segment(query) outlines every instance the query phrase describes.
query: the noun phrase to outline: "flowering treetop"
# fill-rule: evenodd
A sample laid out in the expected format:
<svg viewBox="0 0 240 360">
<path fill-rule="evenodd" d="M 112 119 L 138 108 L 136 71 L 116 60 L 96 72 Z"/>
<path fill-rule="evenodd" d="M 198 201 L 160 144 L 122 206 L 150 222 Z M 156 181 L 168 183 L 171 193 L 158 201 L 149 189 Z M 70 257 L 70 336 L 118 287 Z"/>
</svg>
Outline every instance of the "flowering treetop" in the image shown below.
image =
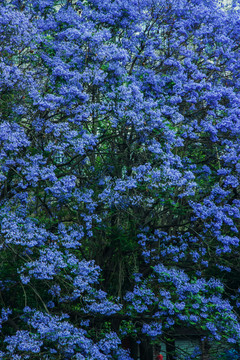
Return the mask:
<svg viewBox="0 0 240 360">
<path fill-rule="evenodd" d="M 157 0 L 97 0 L 66 2 L 36 0 L 26 1 L 0 1 L 0 160 L 1 282 L 1 346 L 3 359 L 94 359 L 129 358 L 129 353 L 121 348 L 121 339 L 127 335 L 156 342 L 161 338 L 165 341 L 178 326 L 193 327 L 205 338 L 223 342 L 239 343 L 240 330 L 237 310 L 239 302 L 238 277 L 240 194 L 240 119 L 239 73 L 240 25 L 238 8 L 227 12 L 219 7 L 217 1 Z"/>
</svg>

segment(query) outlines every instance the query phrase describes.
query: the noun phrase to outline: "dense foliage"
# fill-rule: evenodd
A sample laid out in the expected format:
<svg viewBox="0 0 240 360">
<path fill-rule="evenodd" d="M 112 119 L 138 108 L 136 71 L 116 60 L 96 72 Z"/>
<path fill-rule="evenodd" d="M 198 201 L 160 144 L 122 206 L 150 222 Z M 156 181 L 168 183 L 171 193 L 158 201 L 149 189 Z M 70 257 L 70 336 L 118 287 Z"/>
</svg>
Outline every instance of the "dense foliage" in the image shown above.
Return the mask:
<svg viewBox="0 0 240 360">
<path fill-rule="evenodd" d="M 1 319 L 0 347 L 2 359 L 130 359 L 130 353 L 122 348 L 121 341 L 126 337 L 151 343 L 170 342 L 178 328 L 190 328 L 198 332 L 204 341 L 232 345 L 234 355 L 240 342 L 239 310 L 240 302 L 239 275 L 240 169 L 240 18 L 237 7 L 227 11 L 213 0 L 89 0 L 60 2 L 52 0 L 0 0 L 0 287 Z"/>
</svg>

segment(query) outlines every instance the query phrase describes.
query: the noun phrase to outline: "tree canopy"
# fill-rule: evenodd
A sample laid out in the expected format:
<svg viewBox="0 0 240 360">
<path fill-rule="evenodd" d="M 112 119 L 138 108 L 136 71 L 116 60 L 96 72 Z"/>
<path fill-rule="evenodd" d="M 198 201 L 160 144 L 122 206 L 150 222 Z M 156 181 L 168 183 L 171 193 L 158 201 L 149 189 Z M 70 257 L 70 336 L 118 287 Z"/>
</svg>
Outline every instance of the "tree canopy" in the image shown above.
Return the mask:
<svg viewBox="0 0 240 360">
<path fill-rule="evenodd" d="M 178 328 L 194 329 L 204 341 L 219 343 L 237 349 L 240 343 L 239 307 L 240 303 L 239 273 L 240 179 L 240 15 L 237 3 L 227 11 L 214 0 L 89 0 L 73 1 L 35 0 L 0 0 L 0 298 L 1 308 L 0 359 L 66 359 L 131 360 L 131 354 L 122 344 L 125 337 L 156 344 L 162 341 L 169 344 Z"/>
</svg>

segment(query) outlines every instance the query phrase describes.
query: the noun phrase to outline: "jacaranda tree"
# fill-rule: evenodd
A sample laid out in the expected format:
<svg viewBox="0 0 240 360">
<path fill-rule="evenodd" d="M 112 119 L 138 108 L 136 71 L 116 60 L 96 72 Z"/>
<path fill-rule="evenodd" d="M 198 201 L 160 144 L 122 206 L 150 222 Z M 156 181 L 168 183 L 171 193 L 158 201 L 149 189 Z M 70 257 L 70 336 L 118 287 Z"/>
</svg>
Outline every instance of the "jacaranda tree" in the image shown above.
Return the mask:
<svg viewBox="0 0 240 360">
<path fill-rule="evenodd" d="M 203 342 L 229 344 L 235 352 L 240 341 L 239 307 L 240 303 L 239 275 L 240 175 L 240 14 L 237 6 L 227 11 L 214 0 L 92 0 L 72 1 L 36 0 L 0 0 L 0 281 L 1 325 L 0 346 L 2 359 L 68 359 L 129 360 L 131 355 L 121 344 L 124 337 L 151 343 L 171 342 L 177 328 L 195 329 L 201 336 Z"/>
</svg>

